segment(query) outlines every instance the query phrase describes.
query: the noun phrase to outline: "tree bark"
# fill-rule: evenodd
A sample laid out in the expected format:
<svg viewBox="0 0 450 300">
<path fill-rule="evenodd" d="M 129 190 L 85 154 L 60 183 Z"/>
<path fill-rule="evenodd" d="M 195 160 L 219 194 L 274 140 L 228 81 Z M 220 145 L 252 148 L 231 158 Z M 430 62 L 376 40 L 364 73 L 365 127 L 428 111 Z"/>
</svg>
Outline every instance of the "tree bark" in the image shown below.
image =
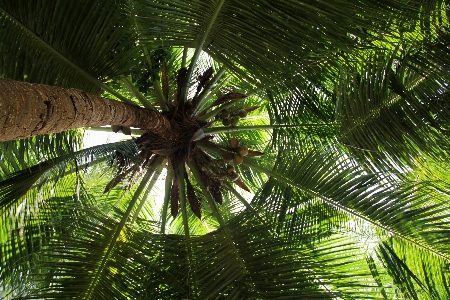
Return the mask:
<svg viewBox="0 0 450 300">
<path fill-rule="evenodd" d="M 170 129 L 170 123 L 167 118 L 158 112 L 112 100 L 71 88 L 64 88 L 39 84 L 33 84 L 6 79 L 0 79 L 0 141 L 16 140 L 42 134 L 54 133 L 74 128 L 110 125 L 118 125 L 130 127 L 135 127 L 150 131 L 160 136 L 167 134 Z"/>
</svg>

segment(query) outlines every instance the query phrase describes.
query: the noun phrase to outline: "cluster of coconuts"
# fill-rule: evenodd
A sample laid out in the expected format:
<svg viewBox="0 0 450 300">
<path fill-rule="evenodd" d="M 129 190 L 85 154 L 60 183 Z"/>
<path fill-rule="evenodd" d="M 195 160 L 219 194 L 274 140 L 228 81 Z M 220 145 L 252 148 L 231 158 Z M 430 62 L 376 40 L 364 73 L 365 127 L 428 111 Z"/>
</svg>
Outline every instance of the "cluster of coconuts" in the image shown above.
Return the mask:
<svg viewBox="0 0 450 300">
<path fill-rule="evenodd" d="M 228 142 L 230 147 L 236 152 L 235 154 L 229 153 L 225 154 L 222 161 L 221 159 L 218 167 L 225 168 L 227 174 L 231 181 L 235 181 L 239 179 L 239 175 L 236 171 L 235 167 L 229 163 L 233 162 L 235 165 L 239 165 L 243 163 L 244 157 L 248 155 L 248 147 L 245 145 L 241 145 L 238 139 L 234 138 L 230 138 Z"/>
<path fill-rule="evenodd" d="M 216 120 L 222 120 L 222 124 L 225 126 L 236 126 L 241 118 L 245 118 L 247 116 L 248 112 L 244 109 L 239 109 L 231 111 L 227 109 L 223 109 L 220 113 L 216 115 Z"/>
<path fill-rule="evenodd" d="M 244 157 L 248 155 L 248 147 L 245 145 L 241 145 L 238 139 L 236 138 L 230 138 L 228 142 L 230 147 L 234 149 L 236 153 L 235 155 L 234 153 L 233 160 L 234 164 L 238 165 L 242 164 Z"/>
</svg>

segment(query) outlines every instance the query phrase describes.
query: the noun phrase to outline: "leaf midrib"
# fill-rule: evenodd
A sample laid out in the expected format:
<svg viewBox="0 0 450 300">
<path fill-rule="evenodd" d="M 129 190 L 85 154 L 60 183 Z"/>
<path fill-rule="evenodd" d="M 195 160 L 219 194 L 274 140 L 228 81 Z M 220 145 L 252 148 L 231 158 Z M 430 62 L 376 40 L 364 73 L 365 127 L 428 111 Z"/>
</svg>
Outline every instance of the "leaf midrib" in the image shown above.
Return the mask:
<svg viewBox="0 0 450 300">
<path fill-rule="evenodd" d="M 2 8 L 0 6 L 0 12 L 10 19 L 14 23 L 26 34 L 36 41 L 42 45 L 50 52 L 59 59 L 68 65 L 75 70 L 86 79 L 92 83 L 96 86 L 110 93 L 118 98 L 124 102 L 129 104 L 136 105 L 134 103 L 116 91 L 94 77 L 77 65 L 72 62 L 65 56 L 29 29 L 17 19 Z"/>
</svg>

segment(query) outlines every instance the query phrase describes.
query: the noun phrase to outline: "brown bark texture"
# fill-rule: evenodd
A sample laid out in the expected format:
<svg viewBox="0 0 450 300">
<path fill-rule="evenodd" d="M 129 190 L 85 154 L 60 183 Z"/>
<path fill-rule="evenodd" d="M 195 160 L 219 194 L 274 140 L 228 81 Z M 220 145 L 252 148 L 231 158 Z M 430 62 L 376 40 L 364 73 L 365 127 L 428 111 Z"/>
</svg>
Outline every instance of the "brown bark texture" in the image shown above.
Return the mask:
<svg viewBox="0 0 450 300">
<path fill-rule="evenodd" d="M 170 129 L 170 123 L 167 118 L 158 112 L 116 101 L 104 98 L 75 89 L 58 87 L 39 84 L 33 84 L 6 79 L 0 79 L 0 141 L 16 140 L 42 134 L 54 133 L 74 128 L 110 125 L 118 125 L 139 128 L 150 131 L 163 137 Z"/>
</svg>

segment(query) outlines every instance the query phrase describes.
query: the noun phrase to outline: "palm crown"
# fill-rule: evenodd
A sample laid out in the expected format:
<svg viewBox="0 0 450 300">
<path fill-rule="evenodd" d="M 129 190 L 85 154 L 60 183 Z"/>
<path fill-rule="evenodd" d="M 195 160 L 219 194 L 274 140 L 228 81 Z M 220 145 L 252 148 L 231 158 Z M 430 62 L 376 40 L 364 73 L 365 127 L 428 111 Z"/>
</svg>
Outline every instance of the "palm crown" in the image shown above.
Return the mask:
<svg viewBox="0 0 450 300">
<path fill-rule="evenodd" d="M 83 149 L 81 131 L 77 129 L 0 143 L 0 202 L 1 224 L 0 273 L 4 298 L 161 299 L 231 299 L 302 298 L 363 299 L 374 298 L 449 299 L 448 192 L 447 163 L 449 106 L 448 3 L 444 1 L 231 1 L 146 1 L 142 0 L 30 1 L 0 1 L 1 45 L 0 75 L 14 80 L 75 88 L 156 111 L 168 123 L 167 132 L 131 130 L 136 138 Z M 164 173 L 164 189 L 154 197 L 155 184 Z M 123 124 L 112 124 L 115 130 L 129 131 Z"/>
</svg>

